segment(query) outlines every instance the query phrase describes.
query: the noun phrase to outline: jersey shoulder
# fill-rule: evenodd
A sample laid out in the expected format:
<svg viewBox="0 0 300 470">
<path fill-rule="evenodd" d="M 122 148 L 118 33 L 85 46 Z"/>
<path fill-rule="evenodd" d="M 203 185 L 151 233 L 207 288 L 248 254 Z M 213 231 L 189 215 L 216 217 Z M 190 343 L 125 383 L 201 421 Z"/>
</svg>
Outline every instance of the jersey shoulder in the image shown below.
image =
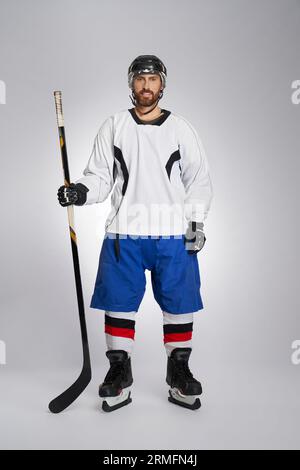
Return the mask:
<svg viewBox="0 0 300 470">
<path fill-rule="evenodd" d="M 177 131 L 180 137 L 185 138 L 194 139 L 194 138 L 198 139 L 199 137 L 198 131 L 196 129 L 188 119 L 177 113 L 172 113 L 173 118 L 176 125 Z"/>
<path fill-rule="evenodd" d="M 114 128 L 115 129 L 116 129 L 126 121 L 126 120 L 131 119 L 130 114 L 128 109 L 123 109 L 119 111 L 111 115 L 111 116 L 107 119 L 111 121 Z"/>
<path fill-rule="evenodd" d="M 101 122 L 98 128 L 98 134 L 103 135 L 112 135 L 117 125 L 118 126 L 125 118 L 126 120 L 128 113 L 129 115 L 128 110 L 125 110 L 125 109 L 110 115 Z"/>
<path fill-rule="evenodd" d="M 192 125 L 190 121 L 183 116 L 177 113 L 172 112 L 173 119 L 175 120 L 177 124 L 180 128 L 185 129 L 195 130 L 194 126 Z"/>
</svg>

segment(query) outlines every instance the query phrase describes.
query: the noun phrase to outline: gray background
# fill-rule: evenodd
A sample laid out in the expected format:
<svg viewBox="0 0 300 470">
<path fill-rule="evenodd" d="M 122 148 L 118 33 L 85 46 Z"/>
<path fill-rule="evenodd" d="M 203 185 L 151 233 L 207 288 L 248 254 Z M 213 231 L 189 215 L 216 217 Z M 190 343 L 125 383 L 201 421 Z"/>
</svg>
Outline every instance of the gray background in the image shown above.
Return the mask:
<svg viewBox="0 0 300 470">
<path fill-rule="evenodd" d="M 0 366 L 0 447 L 4 449 L 76 448 L 113 449 L 162 449 L 299 448 L 300 392 L 300 367 L 291 363 L 291 343 L 300 337 L 298 288 L 299 272 L 299 198 L 300 106 L 291 102 L 291 83 L 299 78 L 300 1 L 291 0 L 228 0 L 76 1 L 1 0 L 0 5 L 0 77 L 7 85 L 6 105 L 0 105 L 1 135 L 1 312 L 0 339 L 7 343 L 7 364 Z M 56 192 L 63 181 L 53 96 L 53 90 L 62 89 L 71 179 L 79 178 L 90 154 L 94 137 L 100 125 L 109 115 L 132 106 L 128 97 L 127 68 L 138 54 L 156 54 L 165 62 L 168 72 L 167 88 L 161 106 L 186 117 L 197 129 L 206 148 L 214 190 L 214 199 L 206 225 L 207 244 L 198 257 L 201 275 L 204 309 L 195 316 L 191 370 L 203 383 L 203 407 L 195 413 L 167 402 L 166 357 L 162 341 L 162 318 L 149 284 L 137 318 L 135 351 L 133 358 L 134 387 L 132 404 L 111 414 L 100 412 L 97 388 L 107 370 L 102 312 L 88 307 L 93 290 L 106 217 L 111 202 L 74 209 L 93 367 L 93 381 L 83 396 L 63 414 L 53 415 L 46 410 L 48 402 L 76 379 L 81 366 L 79 326 L 66 210 L 57 205 Z"/>
</svg>

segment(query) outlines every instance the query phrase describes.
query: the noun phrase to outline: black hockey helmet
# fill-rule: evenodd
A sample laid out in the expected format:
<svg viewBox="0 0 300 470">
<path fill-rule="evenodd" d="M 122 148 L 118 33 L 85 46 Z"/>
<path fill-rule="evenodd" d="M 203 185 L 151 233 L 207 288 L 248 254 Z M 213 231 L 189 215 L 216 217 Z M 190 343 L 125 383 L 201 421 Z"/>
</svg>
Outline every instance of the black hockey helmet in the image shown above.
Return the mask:
<svg viewBox="0 0 300 470">
<path fill-rule="evenodd" d="M 141 55 L 134 59 L 134 60 L 129 67 L 128 72 L 128 84 L 131 89 L 133 88 L 133 79 L 136 75 L 148 73 L 151 74 L 159 74 L 161 78 L 162 84 L 162 88 L 165 88 L 166 84 L 166 80 L 167 72 L 166 68 L 162 61 L 155 55 Z"/>
</svg>

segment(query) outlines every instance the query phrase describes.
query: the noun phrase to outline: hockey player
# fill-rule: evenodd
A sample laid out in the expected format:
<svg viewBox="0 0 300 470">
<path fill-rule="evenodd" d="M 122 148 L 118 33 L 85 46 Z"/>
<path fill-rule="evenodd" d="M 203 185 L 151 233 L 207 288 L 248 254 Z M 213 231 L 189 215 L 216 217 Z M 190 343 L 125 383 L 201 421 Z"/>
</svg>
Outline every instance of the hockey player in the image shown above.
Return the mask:
<svg viewBox="0 0 300 470">
<path fill-rule="evenodd" d="M 196 409 L 201 406 L 199 396 L 202 392 L 201 383 L 192 376 L 188 363 L 192 348 L 193 314 L 203 308 L 200 292 L 200 276 L 197 254 L 203 247 L 206 240 L 203 223 L 208 213 L 213 195 L 206 155 L 201 141 L 194 127 L 184 118 L 177 114 L 158 106 L 166 85 L 167 70 L 160 59 L 153 55 L 137 56 L 128 69 L 128 84 L 132 92 L 131 101 L 135 107 L 121 111 L 105 119 L 96 136 L 92 152 L 82 177 L 68 187 L 62 185 L 58 191 L 59 203 L 64 207 L 71 204 L 80 206 L 104 201 L 113 189 L 111 197 L 111 210 L 105 222 L 105 234 L 100 253 L 98 270 L 90 307 L 106 311 L 104 320 L 107 350 L 106 354 L 111 366 L 99 390 L 103 410 L 112 411 L 131 402 L 131 387 L 133 383 L 131 361 L 135 335 L 135 315 L 138 310 L 145 291 L 145 269 L 150 270 L 153 294 L 162 311 L 164 344 L 167 355 L 167 370 L 166 381 L 169 386 L 169 401 L 191 409 Z"/>
</svg>

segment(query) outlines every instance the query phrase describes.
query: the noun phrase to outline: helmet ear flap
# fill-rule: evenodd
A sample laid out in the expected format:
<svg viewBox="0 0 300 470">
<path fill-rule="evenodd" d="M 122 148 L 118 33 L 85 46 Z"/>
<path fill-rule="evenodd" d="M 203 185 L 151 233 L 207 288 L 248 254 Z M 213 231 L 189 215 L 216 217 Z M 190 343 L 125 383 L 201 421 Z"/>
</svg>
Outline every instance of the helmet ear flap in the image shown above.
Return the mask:
<svg viewBox="0 0 300 470">
<path fill-rule="evenodd" d="M 162 89 L 164 89 L 166 86 L 166 77 L 164 73 L 163 72 L 159 72 L 159 77 L 160 75 L 162 85 Z"/>
</svg>

